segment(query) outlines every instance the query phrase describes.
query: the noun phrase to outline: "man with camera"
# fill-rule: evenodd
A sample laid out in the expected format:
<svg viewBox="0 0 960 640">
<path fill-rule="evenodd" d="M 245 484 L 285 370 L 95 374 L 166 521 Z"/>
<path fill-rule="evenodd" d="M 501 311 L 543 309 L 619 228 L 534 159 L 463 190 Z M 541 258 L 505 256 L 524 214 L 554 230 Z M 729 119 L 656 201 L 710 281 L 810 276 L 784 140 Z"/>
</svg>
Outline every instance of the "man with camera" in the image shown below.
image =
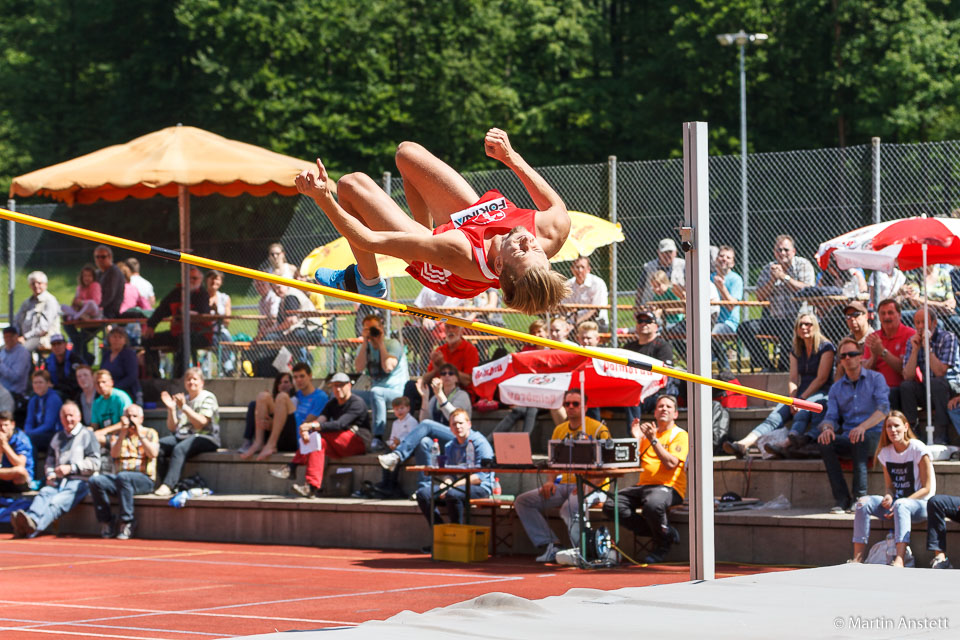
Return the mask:
<svg viewBox="0 0 960 640">
<path fill-rule="evenodd" d="M 156 430 L 145 426 L 143 409 L 138 404 L 130 404 L 124 410 L 119 422 L 120 427 L 117 435 L 113 437 L 110 452 L 116 473 L 95 475 L 89 479 L 90 491 L 102 537 L 125 540 L 132 537 L 136 522 L 134 515 L 134 495 L 152 493 L 156 477 L 156 460 L 159 449 L 159 439 Z M 118 530 L 111 510 L 110 495 L 118 495 L 120 509 Z"/>
<path fill-rule="evenodd" d="M 366 373 L 371 379 L 371 385 L 369 390 L 355 392 L 372 410 L 373 434 L 374 438 L 369 448 L 371 453 L 382 453 L 390 450 L 382 441 L 386 426 L 387 404 L 397 397 L 403 395 L 404 387 L 409 377 L 405 348 L 402 343 L 385 335 L 381 317 L 372 313 L 364 318 L 362 328 L 362 342 L 354 360 L 354 368 L 357 373 Z"/>
</svg>

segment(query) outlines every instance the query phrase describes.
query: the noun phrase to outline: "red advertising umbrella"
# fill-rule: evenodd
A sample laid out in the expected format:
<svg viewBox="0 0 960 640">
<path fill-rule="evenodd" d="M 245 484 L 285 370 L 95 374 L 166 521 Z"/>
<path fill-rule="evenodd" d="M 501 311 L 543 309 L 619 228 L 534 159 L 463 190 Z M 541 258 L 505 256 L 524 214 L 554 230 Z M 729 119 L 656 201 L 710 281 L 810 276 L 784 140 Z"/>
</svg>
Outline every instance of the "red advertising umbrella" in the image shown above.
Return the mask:
<svg viewBox="0 0 960 640">
<path fill-rule="evenodd" d="M 472 375 L 474 388 L 481 397 L 492 399 L 495 391 L 499 389 L 501 402 L 541 408 L 558 408 L 561 404 L 563 392 L 569 389 L 581 387 L 581 372 L 587 407 L 634 406 L 664 387 L 666 379 L 663 375 L 567 352 L 547 349 L 514 353 L 475 368 Z M 596 349 L 625 357 L 638 358 L 637 353 L 620 349 Z"/>
<path fill-rule="evenodd" d="M 928 264 L 947 264 L 960 265 L 960 219 L 948 218 L 930 218 L 925 215 L 874 224 L 848 233 L 820 244 L 816 257 L 821 267 L 825 268 L 831 254 L 835 255 L 838 267 L 844 269 L 860 267 L 884 271 L 891 274 L 894 268 L 905 270 L 921 268 L 925 271 Z M 924 377 L 926 390 L 927 422 L 927 444 L 933 444 L 932 410 L 930 412 L 930 377 L 929 356 L 924 358 L 925 366 Z M 927 312 L 926 279 L 922 277 L 925 319 Z M 929 331 L 924 331 L 924 353 L 929 354 Z"/>
</svg>

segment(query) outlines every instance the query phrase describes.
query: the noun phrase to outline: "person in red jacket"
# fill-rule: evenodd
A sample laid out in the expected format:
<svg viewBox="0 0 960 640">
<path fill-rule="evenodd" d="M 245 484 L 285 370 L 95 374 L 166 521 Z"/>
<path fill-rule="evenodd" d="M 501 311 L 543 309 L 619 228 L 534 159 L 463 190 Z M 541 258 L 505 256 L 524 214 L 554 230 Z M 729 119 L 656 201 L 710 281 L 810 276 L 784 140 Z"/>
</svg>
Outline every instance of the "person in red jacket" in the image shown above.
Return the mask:
<svg viewBox="0 0 960 640">
<path fill-rule="evenodd" d="M 312 197 L 351 246 L 358 263 L 344 270 L 318 269 L 315 275 L 319 284 L 376 297 L 386 297 L 386 288 L 377 268 L 376 253 L 390 255 L 408 262 L 408 273 L 430 289 L 459 298 L 471 298 L 491 288 L 502 288 L 505 304 L 533 316 L 556 306 L 570 293 L 563 276 L 551 270 L 548 259 L 558 252 L 569 235 L 571 223 L 564 201 L 512 147 L 506 132 L 495 128 L 488 130 L 484 142 L 487 155 L 506 164 L 522 182 L 539 211 L 518 208 L 495 189 L 480 197 L 461 175 L 417 143 L 402 142 L 395 155 L 413 220 L 367 175 L 360 173 L 347 174 L 337 184 L 337 201 L 329 191 L 326 169 L 318 158 L 316 170 L 305 170 L 295 179 L 299 192 Z M 431 220 L 438 225 L 431 230 Z"/>
</svg>

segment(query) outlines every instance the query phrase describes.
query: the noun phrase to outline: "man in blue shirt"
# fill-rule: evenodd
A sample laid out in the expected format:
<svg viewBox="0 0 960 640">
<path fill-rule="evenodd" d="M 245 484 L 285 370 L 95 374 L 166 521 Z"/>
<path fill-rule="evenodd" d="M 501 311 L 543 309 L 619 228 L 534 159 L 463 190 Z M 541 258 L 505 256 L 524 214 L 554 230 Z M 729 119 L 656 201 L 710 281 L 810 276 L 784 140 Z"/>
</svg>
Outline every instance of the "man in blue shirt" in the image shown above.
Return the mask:
<svg viewBox="0 0 960 640">
<path fill-rule="evenodd" d="M 279 451 L 289 452 L 298 450 L 299 428 L 303 422 L 314 420 L 320 416 L 329 399 L 328 393 L 313 386 L 311 366 L 304 362 L 297 362 L 292 369 L 292 379 L 296 390 L 292 398 L 282 391 L 274 398 L 273 415 L 269 429 L 270 433 L 264 446 L 262 432 L 258 432 L 256 439 L 242 455 L 243 458 L 249 458 L 259 451 L 256 460 L 265 460 Z"/>
<path fill-rule="evenodd" d="M 949 400 L 960 393 L 960 350 L 957 338 L 952 332 L 939 326 L 936 309 L 929 308 L 930 383 L 933 425 L 935 430 L 934 441 L 939 444 L 947 444 L 947 428 L 950 423 L 948 405 Z M 916 434 L 921 432 L 918 428 L 918 407 L 926 404 L 925 384 L 918 379 L 916 371 L 925 372 L 924 331 L 926 324 L 922 308 L 914 315 L 914 325 L 916 332 L 906 343 L 903 358 L 903 381 L 900 385 L 900 400 L 903 412 Z"/>
<path fill-rule="evenodd" d="M 45 370 L 37 370 L 32 377 L 32 383 L 34 394 L 28 402 L 26 418 L 24 422 L 24 433 L 30 440 L 34 450 L 46 452 L 50 442 L 56 432 L 61 429 L 59 414 L 62 403 L 60 396 L 52 390 L 50 382 L 52 376 Z"/>
<path fill-rule="evenodd" d="M 0 491 L 9 492 L 21 492 L 27 490 L 28 486 L 34 475 L 34 452 L 29 438 L 21 431 L 16 429 L 13 414 L 8 411 L 1 411 L 0 416 Z"/>
<path fill-rule="evenodd" d="M 867 494 L 867 460 L 875 451 L 880 438 L 883 420 L 890 409 L 888 388 L 882 374 L 862 367 L 862 350 L 853 338 L 845 337 L 839 343 L 837 354 L 843 374 L 830 388 L 826 415 L 821 423 L 821 433 L 818 439 L 822 456 L 836 505 L 830 509 L 830 513 L 841 513 L 850 510 L 855 500 Z M 853 458 L 853 494 L 852 498 L 843 476 L 838 457 L 840 455 Z"/>
<path fill-rule="evenodd" d="M 479 467 L 481 459 L 493 459 L 493 451 L 487 439 L 481 434 L 473 431 L 468 412 L 460 408 L 450 415 L 450 427 L 455 439 L 448 443 L 444 450 L 446 456 L 445 467 Z M 465 512 L 470 507 L 467 502 L 466 481 L 470 482 L 470 498 L 486 498 L 492 494 L 493 484 L 493 472 L 479 472 L 457 480 L 452 486 L 442 489 L 436 496 L 434 505 L 445 504 L 451 522 L 463 524 Z M 443 519 L 435 505 L 433 514 L 429 511 L 433 486 L 421 486 L 416 493 L 418 505 L 431 526 L 435 523 L 443 523 Z M 473 460 L 469 462 L 468 457 L 471 447 L 473 451 Z"/>
<path fill-rule="evenodd" d="M 711 278 L 720 296 L 720 310 L 715 324 L 712 329 L 712 334 L 731 334 L 731 338 L 735 341 L 735 337 L 740 321 L 741 308 L 737 305 L 722 304 L 726 302 L 733 302 L 742 301 L 744 291 L 743 278 L 732 270 L 735 260 L 735 251 L 730 245 L 721 245 L 714 261 L 714 269 L 711 274 Z M 714 356 L 718 363 L 720 370 L 730 371 L 726 342 L 716 341 L 713 345 Z"/>
</svg>

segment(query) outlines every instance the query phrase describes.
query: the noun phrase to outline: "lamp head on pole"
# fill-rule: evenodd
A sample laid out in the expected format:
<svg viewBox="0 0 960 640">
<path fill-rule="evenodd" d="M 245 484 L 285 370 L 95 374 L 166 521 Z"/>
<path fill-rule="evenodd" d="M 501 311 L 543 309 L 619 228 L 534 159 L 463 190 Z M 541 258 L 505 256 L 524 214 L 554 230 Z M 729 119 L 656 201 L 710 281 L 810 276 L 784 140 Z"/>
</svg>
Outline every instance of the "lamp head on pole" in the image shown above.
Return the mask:
<svg viewBox="0 0 960 640">
<path fill-rule="evenodd" d="M 716 36 L 719 43 L 723 46 L 729 46 L 735 44 L 742 47 L 750 43 L 759 43 L 768 40 L 769 36 L 764 33 L 746 33 L 742 28 L 739 32 L 719 34 Z"/>
</svg>

